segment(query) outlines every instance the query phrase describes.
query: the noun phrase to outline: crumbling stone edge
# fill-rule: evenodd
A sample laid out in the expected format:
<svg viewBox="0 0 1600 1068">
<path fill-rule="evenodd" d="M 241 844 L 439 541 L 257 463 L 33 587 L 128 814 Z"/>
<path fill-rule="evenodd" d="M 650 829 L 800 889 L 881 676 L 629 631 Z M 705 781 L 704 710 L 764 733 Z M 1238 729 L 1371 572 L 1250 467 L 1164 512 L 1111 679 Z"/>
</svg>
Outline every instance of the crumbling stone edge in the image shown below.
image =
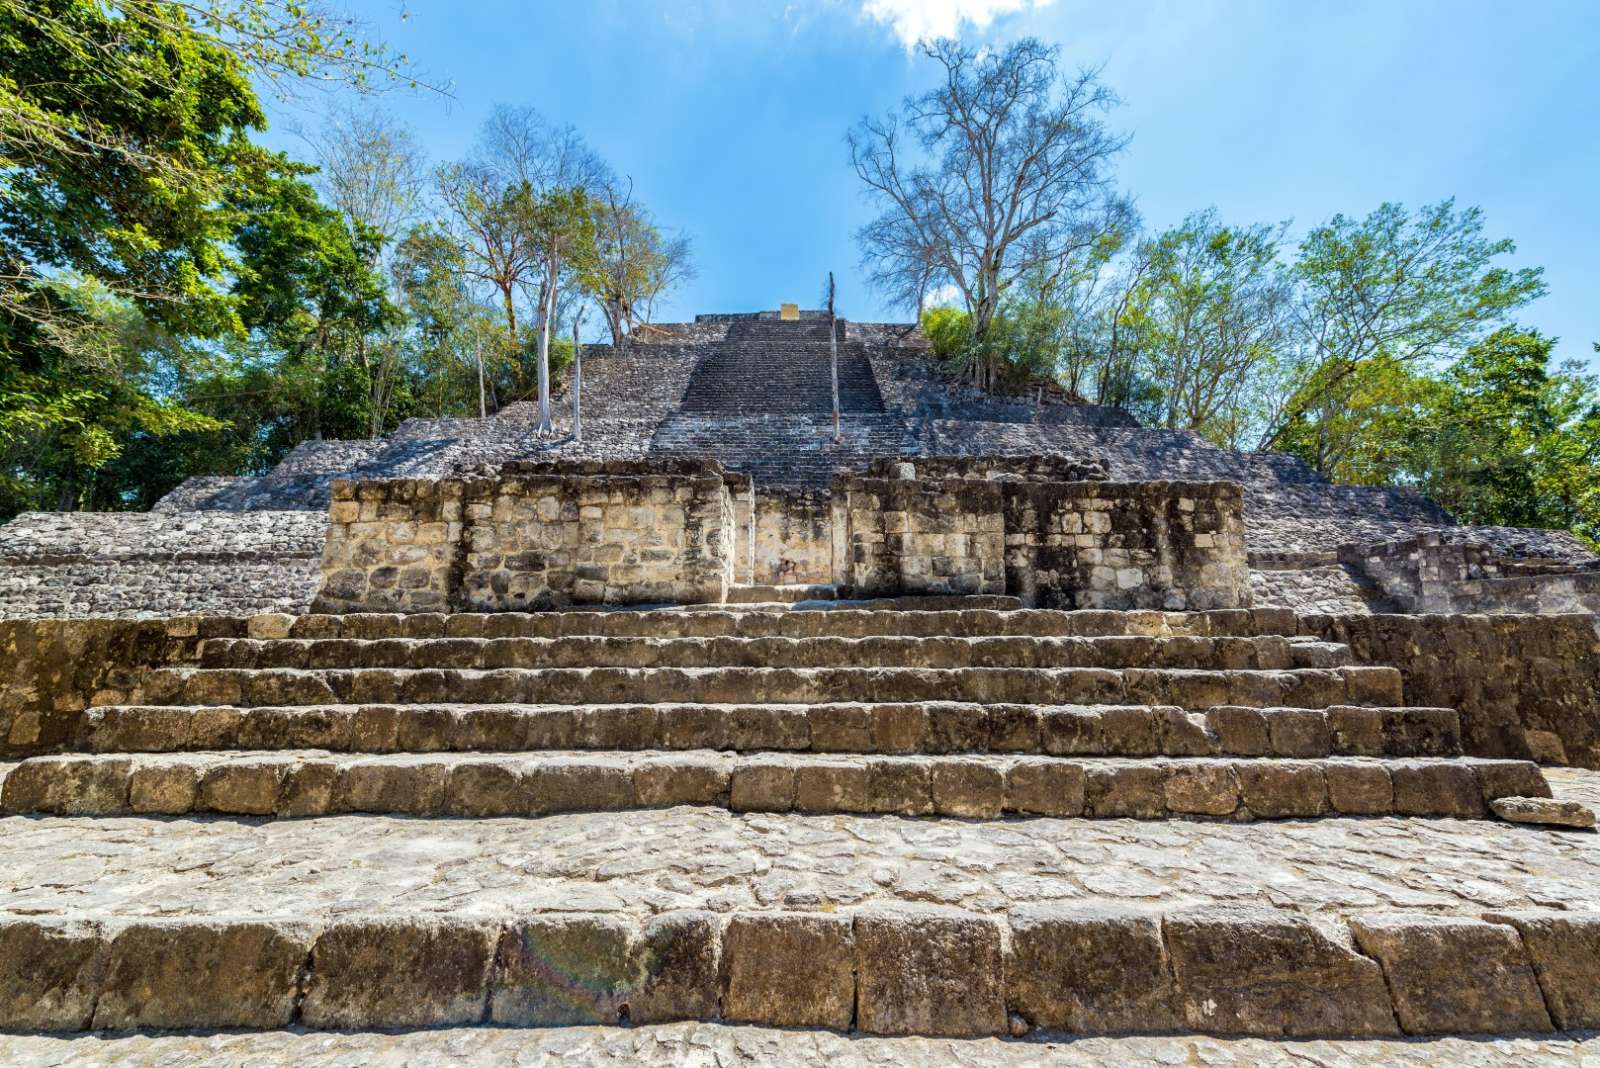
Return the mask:
<svg viewBox="0 0 1600 1068">
<path fill-rule="evenodd" d="M 641 919 L 607 914 L 551 913 L 492 918 L 381 914 L 319 921 L 242 918 L 133 919 L 106 923 L 57 918 L 0 918 L 0 1030 L 53 1032 L 193 1028 L 386 1029 L 465 1025 L 544 1026 L 710 1020 L 891 1035 L 971 1036 L 1023 1034 L 1034 1028 L 1085 1034 L 1184 1032 L 1272 1037 L 1349 1037 L 1573 1031 L 1600 1026 L 1600 913 L 1385 914 L 1322 918 L 1260 907 L 1206 906 L 1162 913 L 1034 906 L 999 917 L 928 906 L 896 905 L 833 913 L 672 911 Z"/>
</svg>

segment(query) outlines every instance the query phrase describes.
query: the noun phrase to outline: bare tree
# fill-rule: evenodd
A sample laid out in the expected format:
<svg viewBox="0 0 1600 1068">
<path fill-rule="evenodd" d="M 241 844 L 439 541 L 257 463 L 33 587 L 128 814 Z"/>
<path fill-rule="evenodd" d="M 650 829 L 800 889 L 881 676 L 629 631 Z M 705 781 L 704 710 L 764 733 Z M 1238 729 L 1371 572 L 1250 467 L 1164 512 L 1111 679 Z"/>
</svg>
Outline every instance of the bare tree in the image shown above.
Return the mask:
<svg viewBox="0 0 1600 1068">
<path fill-rule="evenodd" d="M 611 334 L 614 352 L 625 352 L 628 337 L 642 318 L 647 321 L 659 294 L 692 274 L 687 239 L 666 237 L 654 224 L 647 211 L 633 202 L 631 180 L 624 190 L 613 184 L 596 204 L 595 251 L 591 268 L 579 278 L 585 290 L 597 301 Z"/>
<path fill-rule="evenodd" d="M 305 134 L 320 167 L 314 180 L 327 200 L 347 218 L 372 267 L 381 253 L 392 247 L 415 219 L 428 182 L 425 156 L 409 128 L 391 114 L 371 104 L 356 103 L 334 108 L 316 132 Z"/>
<path fill-rule="evenodd" d="M 1064 77 L 1057 68 L 1058 50 L 1028 37 L 995 54 L 947 40 L 927 45 L 924 53 L 945 68 L 938 87 L 905 101 L 899 115 L 863 119 L 848 135 L 852 164 L 883 213 L 858 234 L 871 278 L 886 295 L 908 305 L 932 284 L 954 284 L 973 319 L 974 337 L 984 340 L 1008 287 L 1022 275 L 1091 249 L 1111 217 L 1132 214 L 1127 202 L 1111 188 L 1110 164 L 1127 142 L 1107 129 L 1101 117 L 1117 100 L 1091 70 Z M 973 366 L 976 381 L 987 388 L 995 377 L 994 355 Z"/>
<path fill-rule="evenodd" d="M 581 326 L 583 314 L 581 309 L 573 318 L 572 329 L 573 355 L 573 376 L 571 389 L 572 403 L 572 435 L 574 442 L 582 442 L 581 405 L 582 375 L 582 357 Z"/>
<path fill-rule="evenodd" d="M 833 439 L 836 444 L 842 441 L 838 363 L 838 349 L 836 307 L 836 290 L 833 272 L 829 271 L 825 293 L 828 322 L 830 349 L 833 425 Z"/>
</svg>

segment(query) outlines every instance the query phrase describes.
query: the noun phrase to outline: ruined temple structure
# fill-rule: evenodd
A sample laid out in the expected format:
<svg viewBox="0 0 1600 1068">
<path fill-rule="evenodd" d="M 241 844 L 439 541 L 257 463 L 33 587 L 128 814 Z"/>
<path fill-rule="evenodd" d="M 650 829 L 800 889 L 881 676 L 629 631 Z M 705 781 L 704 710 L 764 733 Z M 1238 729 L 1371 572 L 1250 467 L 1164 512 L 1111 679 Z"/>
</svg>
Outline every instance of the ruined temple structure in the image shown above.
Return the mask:
<svg viewBox="0 0 1600 1068">
<path fill-rule="evenodd" d="M 586 350 L 581 441 L 565 421 L 541 439 L 523 403 L 485 419 L 411 419 L 384 440 L 305 443 L 262 478 L 191 479 L 147 514 L 24 514 L 0 533 L 0 1064 L 129 1063 L 1036 1064 L 1526 1064 L 1600 1059 L 1600 692 L 1600 560 L 1566 533 L 1464 526 L 1413 492 L 1333 486 L 1290 457 L 1234 453 L 1050 389 L 999 399 L 948 382 L 909 326 L 839 323 L 792 308 L 641 329 L 626 353 Z M 837 341 L 842 432 L 833 436 L 830 341 Z M 181 1033 L 90 1040 L 86 1031 Z"/>
</svg>

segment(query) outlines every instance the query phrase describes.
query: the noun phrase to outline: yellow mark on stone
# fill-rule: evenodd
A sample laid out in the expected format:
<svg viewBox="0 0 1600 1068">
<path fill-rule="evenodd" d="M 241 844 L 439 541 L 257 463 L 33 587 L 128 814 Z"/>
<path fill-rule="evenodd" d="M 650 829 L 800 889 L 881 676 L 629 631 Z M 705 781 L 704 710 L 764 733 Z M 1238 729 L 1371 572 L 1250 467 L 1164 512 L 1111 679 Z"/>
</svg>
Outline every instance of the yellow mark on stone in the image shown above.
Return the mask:
<svg viewBox="0 0 1600 1068">
<path fill-rule="evenodd" d="M 786 303 L 780 305 L 780 319 L 783 321 L 798 321 L 799 317 L 799 309 L 797 304 Z"/>
</svg>

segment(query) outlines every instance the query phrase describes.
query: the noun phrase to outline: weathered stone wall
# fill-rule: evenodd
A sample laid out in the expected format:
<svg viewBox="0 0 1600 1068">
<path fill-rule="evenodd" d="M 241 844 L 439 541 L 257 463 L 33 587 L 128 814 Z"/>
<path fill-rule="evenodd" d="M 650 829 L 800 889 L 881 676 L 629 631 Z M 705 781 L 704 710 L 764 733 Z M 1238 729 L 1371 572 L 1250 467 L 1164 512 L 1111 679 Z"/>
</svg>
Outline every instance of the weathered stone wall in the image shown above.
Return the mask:
<svg viewBox="0 0 1600 1068">
<path fill-rule="evenodd" d="M 326 516 L 300 512 L 191 512 L 183 513 L 24 513 L 0 529 L 0 618 L 45 618 L 111 616 L 144 618 L 200 614 L 246 614 L 265 611 L 305 611 L 315 591 Z"/>
<path fill-rule="evenodd" d="M 1350 615 L 1300 617 L 1300 632 L 1350 645 L 1359 663 L 1391 665 L 1402 671 L 1408 705 L 1454 707 L 1460 712 L 1465 750 L 1475 756 L 1531 758 L 1545 762 L 1600 768 L 1600 632 L 1594 615 L 1537 616 L 1515 615 Z"/>
<path fill-rule="evenodd" d="M 369 482 L 337 481 L 333 484 L 327 536 L 322 561 L 323 582 L 315 604 L 323 611 L 388 610 L 397 611 L 446 611 L 461 579 L 455 560 L 463 535 L 465 484 L 458 480 L 401 479 Z"/>
<path fill-rule="evenodd" d="M 1338 554 L 1341 565 L 1363 577 L 1400 611 L 1425 613 L 1504 612 L 1547 614 L 1600 611 L 1600 571 L 1585 563 L 1562 560 L 1542 561 L 1499 558 L 1492 545 L 1430 532 L 1412 538 L 1341 547 Z"/>
<path fill-rule="evenodd" d="M 510 464 L 495 475 L 458 480 L 401 480 L 335 484 L 318 609 L 326 611 L 544 610 L 572 604 L 697 603 L 722 600 L 736 573 L 737 526 L 732 494 L 721 468 L 705 464 L 590 463 L 570 465 Z M 749 480 L 734 478 L 736 488 L 748 496 Z"/>
<path fill-rule="evenodd" d="M 834 582 L 832 537 L 833 497 L 831 491 L 814 488 L 782 488 L 758 492 L 755 510 L 754 582 L 774 584 L 821 584 Z"/>
<path fill-rule="evenodd" d="M 1004 593 L 1006 585 L 1005 559 L 1006 531 L 1001 483 L 971 480 L 843 478 L 834 492 L 842 496 L 848 524 L 850 552 L 848 582 L 859 596 L 892 596 L 898 594 L 959 594 Z"/>
<path fill-rule="evenodd" d="M 79 713 L 92 705 L 131 700 L 147 667 L 197 663 L 200 641 L 207 637 L 244 637 L 249 627 L 242 618 L 190 618 L 159 620 L 97 619 L 0 620 L 0 758 L 33 754 L 61 748 L 71 738 Z"/>
<path fill-rule="evenodd" d="M 1251 600 L 1240 487 L 1226 482 L 1056 483 L 1005 483 L 1007 591 L 1043 607 L 1207 609 L 1249 606 Z"/>
<path fill-rule="evenodd" d="M 1057 608 L 1223 608 L 1249 605 L 1250 591 L 1239 487 L 1228 483 L 1134 483 L 1031 481 L 991 478 L 841 478 L 835 489 L 847 533 L 843 580 L 867 596 L 901 593 L 1009 593 L 1030 605 Z M 921 466 L 905 463 L 876 468 L 916 476 Z M 948 462 L 936 469 L 945 474 L 957 468 Z"/>
</svg>

